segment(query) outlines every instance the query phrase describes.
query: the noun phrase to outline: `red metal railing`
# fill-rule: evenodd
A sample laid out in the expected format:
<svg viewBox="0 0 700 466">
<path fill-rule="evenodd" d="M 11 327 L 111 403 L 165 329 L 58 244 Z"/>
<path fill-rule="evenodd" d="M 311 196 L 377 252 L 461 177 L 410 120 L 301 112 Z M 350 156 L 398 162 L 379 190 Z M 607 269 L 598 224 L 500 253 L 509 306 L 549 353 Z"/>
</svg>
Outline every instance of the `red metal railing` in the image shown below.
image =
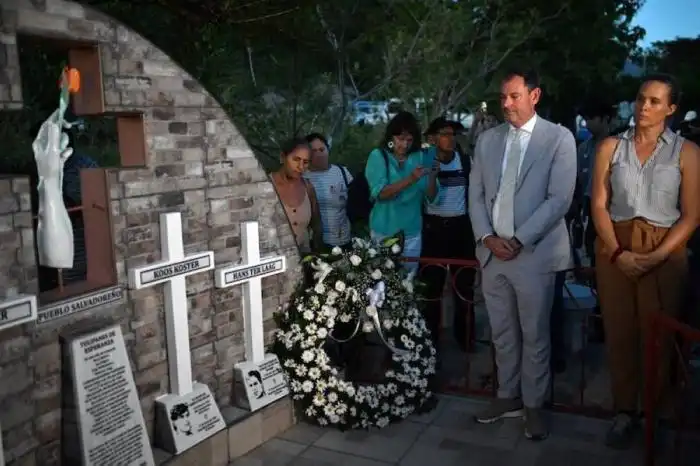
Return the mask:
<svg viewBox="0 0 700 466">
<path fill-rule="evenodd" d="M 578 372 L 576 402 L 563 402 L 556 399 L 554 388 L 555 374 L 553 374 L 551 389 L 551 402 L 552 408 L 561 411 L 584 414 L 591 416 L 609 416 L 612 412 L 601 406 L 586 404 L 585 393 L 588 383 L 586 379 L 588 336 L 592 321 L 601 317 L 588 312 L 581 320 L 580 333 L 582 348 L 576 357 L 580 365 Z M 477 386 L 472 385 L 472 355 L 467 355 L 465 362 L 463 383 L 449 383 L 442 385 L 442 391 L 453 394 L 495 397 L 497 389 L 497 382 L 494 350 L 490 340 L 476 340 L 475 344 L 488 345 L 490 353 L 490 372 L 478 376 L 479 380 Z M 428 257 L 406 258 L 406 262 L 420 262 L 422 271 L 428 267 L 444 267 L 446 271 L 450 268 L 462 268 L 479 269 L 478 262 L 473 260 L 432 258 Z M 475 302 L 466 298 L 457 287 L 457 281 L 460 272 L 448 274 L 451 279 L 451 286 L 455 292 L 456 297 L 467 304 L 468 313 L 466 321 L 468 326 L 475 326 Z M 569 270 L 577 277 L 577 282 L 585 284 L 593 290 L 592 281 L 594 274 L 592 269 L 581 268 Z M 575 301 L 573 294 L 565 285 L 564 294 Z M 429 301 L 442 300 L 442 295 L 438 298 L 428 298 Z M 472 329 L 467 327 L 467 337 Z M 442 320 L 440 325 L 441 331 L 444 326 Z"/>
<path fill-rule="evenodd" d="M 682 395 L 691 383 L 690 355 L 693 344 L 700 344 L 700 331 L 680 322 L 672 317 L 660 314 L 651 315 L 650 329 L 645 342 L 645 377 L 644 404 L 645 426 L 645 466 L 654 466 L 656 458 L 656 448 L 658 444 L 656 439 L 660 405 L 666 397 L 675 399 L 675 412 L 670 426 L 675 428 L 673 451 L 674 456 L 673 460 L 675 465 L 681 465 L 683 460 L 682 456 L 682 436 L 685 430 L 689 427 L 686 404 L 678 401 L 683 399 Z M 659 387 L 659 371 L 663 362 L 672 362 L 676 373 L 675 382 L 671 387 Z M 697 458 L 693 458 L 687 464 L 697 464 Z M 671 346 L 671 355 L 668 354 L 668 346 Z M 668 359 L 661 362 L 661 358 Z"/>
</svg>

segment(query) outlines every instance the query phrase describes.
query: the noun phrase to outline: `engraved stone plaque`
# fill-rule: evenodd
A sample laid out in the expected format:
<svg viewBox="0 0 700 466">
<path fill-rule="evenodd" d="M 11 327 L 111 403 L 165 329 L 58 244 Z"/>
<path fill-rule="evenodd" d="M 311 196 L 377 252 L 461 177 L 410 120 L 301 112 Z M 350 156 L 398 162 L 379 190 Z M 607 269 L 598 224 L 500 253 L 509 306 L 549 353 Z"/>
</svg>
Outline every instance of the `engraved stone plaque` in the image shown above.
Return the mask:
<svg viewBox="0 0 700 466">
<path fill-rule="evenodd" d="M 243 408 L 255 411 L 287 395 L 289 390 L 285 376 L 277 356 L 273 354 L 267 354 L 262 362 L 258 364 L 251 361 L 244 361 L 235 365 L 235 393 L 236 403 Z"/>
<path fill-rule="evenodd" d="M 77 408 L 82 460 L 84 466 L 154 466 L 154 460 L 142 413 L 139 399 L 127 354 L 121 329 L 118 325 L 81 336 L 70 343 L 74 383 L 73 384 Z"/>
<path fill-rule="evenodd" d="M 204 384 L 194 382 L 192 391 L 181 396 L 170 394 L 164 395 L 156 400 L 156 432 L 159 437 L 158 444 L 167 451 L 177 454 L 181 453 L 227 427 L 209 387 Z"/>
</svg>

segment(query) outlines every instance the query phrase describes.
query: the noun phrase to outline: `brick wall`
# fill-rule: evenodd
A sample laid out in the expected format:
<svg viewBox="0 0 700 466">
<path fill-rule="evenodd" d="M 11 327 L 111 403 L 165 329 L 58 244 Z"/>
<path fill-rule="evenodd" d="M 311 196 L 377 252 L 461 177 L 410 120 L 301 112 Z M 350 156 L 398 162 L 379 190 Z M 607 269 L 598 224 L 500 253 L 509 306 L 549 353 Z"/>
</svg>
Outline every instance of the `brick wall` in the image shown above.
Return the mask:
<svg viewBox="0 0 700 466">
<path fill-rule="evenodd" d="M 0 111 L 21 108 L 21 85 L 15 33 L 54 38 L 99 43 L 106 111 L 119 113 L 136 112 L 144 115 L 147 151 L 146 167 L 110 170 L 110 195 L 119 284 L 126 286 L 126 273 L 129 268 L 159 259 L 159 213 L 173 211 L 182 211 L 186 251 L 213 250 L 219 266 L 238 259 L 240 248 L 239 221 L 258 220 L 263 254 L 286 254 L 289 272 L 263 280 L 263 289 L 268 337 L 273 326 L 271 315 L 286 299 L 300 277 L 296 271 L 299 259 L 289 225 L 271 184 L 239 132 L 213 98 L 189 75 L 146 40 L 114 20 L 78 4 L 59 0 L 13 0 L 0 2 Z M 152 435 L 154 399 L 168 390 L 162 289 L 156 287 L 127 293 L 124 302 L 40 324 L 29 324 L 0 332 L 0 420 L 3 430 L 6 462 L 19 465 L 39 464 L 49 466 L 60 463 L 61 379 L 59 333 L 81 321 L 98 316 L 122 324 L 145 417 Z M 230 403 L 233 365 L 243 358 L 243 343 L 240 287 L 223 291 L 213 288 L 213 273 L 195 275 L 187 279 L 193 368 L 196 380 L 209 384 L 222 407 Z M 29 200 L 30 186 L 26 178 L 0 178 L 0 296 L 23 292 L 36 293 L 36 272 Z"/>
</svg>

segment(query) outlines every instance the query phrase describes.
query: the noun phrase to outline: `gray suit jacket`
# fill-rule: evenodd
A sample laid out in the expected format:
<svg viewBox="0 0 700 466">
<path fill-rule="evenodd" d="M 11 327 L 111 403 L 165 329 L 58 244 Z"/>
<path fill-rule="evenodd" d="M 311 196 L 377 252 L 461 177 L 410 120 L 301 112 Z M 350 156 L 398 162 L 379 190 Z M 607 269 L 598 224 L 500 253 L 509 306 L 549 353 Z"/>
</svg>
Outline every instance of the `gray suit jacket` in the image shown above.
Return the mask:
<svg viewBox="0 0 700 466">
<path fill-rule="evenodd" d="M 568 269 L 573 261 L 570 240 L 564 218 L 572 202 L 577 174 L 577 150 L 573 134 L 566 128 L 552 123 L 538 116 L 517 180 L 514 204 L 514 216 L 515 236 L 523 245 L 523 249 L 518 256 L 509 263 L 530 267 L 535 271 L 549 272 Z M 486 267 L 492 259 L 492 254 L 479 240 L 485 236 L 494 233 L 492 213 L 499 187 L 509 124 L 503 124 L 483 132 L 477 141 L 470 177 L 469 192 L 469 212 L 477 244 L 476 255 L 482 267 Z"/>
</svg>

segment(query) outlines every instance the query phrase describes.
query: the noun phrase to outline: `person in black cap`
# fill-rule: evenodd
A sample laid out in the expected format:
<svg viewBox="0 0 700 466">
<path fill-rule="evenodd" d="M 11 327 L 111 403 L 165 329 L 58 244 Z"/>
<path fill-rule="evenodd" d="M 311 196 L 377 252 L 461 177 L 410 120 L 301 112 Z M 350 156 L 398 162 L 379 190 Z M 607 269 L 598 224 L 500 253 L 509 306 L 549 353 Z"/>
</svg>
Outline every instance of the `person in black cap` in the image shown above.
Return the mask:
<svg viewBox="0 0 700 466">
<path fill-rule="evenodd" d="M 457 150 L 455 135 L 464 130 L 463 124 L 441 117 L 432 121 L 425 135 L 432 145 L 425 150 L 425 159 L 424 166 L 429 166 L 438 171 L 437 177 L 441 187 L 441 193 L 438 200 L 431 204 L 426 204 L 424 209 L 422 257 L 475 260 L 474 248 L 475 244 L 472 227 L 467 210 L 467 199 L 470 164 L 469 157 Z M 449 267 L 455 279 L 455 286 L 451 287 L 455 295 L 454 335 L 461 348 L 465 351 L 470 350 L 474 341 L 473 286 L 475 269 L 467 267 Z M 421 272 L 421 277 L 426 285 L 427 300 L 424 311 L 427 324 L 433 334 L 439 358 L 438 336 L 440 324 L 441 302 L 447 271 L 444 267 L 427 265 Z"/>
</svg>

